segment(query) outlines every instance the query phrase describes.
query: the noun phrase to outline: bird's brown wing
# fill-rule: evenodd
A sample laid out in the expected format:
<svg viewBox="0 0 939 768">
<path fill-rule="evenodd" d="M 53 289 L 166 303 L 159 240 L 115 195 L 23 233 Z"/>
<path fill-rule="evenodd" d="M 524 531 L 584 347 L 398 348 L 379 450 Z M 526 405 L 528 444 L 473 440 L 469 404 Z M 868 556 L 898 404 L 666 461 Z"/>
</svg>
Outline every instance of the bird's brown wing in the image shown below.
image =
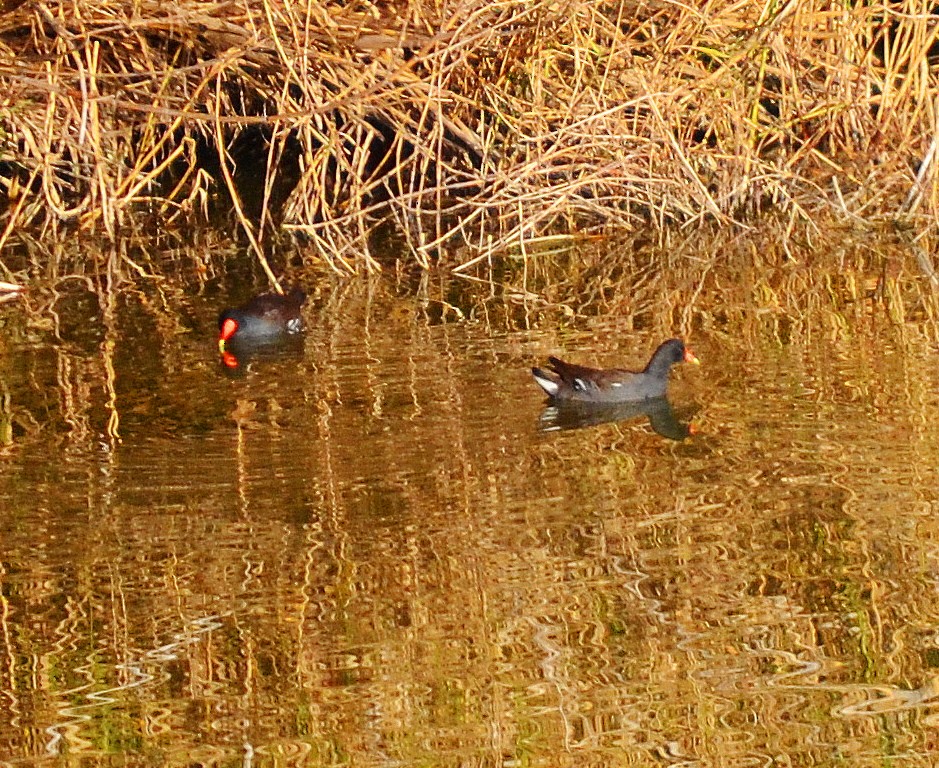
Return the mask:
<svg viewBox="0 0 939 768">
<path fill-rule="evenodd" d="M 555 357 L 548 357 L 551 368 L 565 385 L 577 391 L 599 390 L 604 391 L 609 389 L 615 383 L 621 386 L 636 376 L 636 372 L 623 369 L 599 369 L 565 362 Z"/>
</svg>

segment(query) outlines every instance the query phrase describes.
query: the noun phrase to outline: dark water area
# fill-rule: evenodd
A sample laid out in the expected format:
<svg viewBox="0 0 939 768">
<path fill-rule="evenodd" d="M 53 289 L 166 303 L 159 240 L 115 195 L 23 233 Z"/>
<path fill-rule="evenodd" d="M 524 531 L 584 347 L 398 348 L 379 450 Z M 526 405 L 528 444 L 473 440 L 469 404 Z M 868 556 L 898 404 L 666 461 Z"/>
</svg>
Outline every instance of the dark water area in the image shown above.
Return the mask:
<svg viewBox="0 0 939 768">
<path fill-rule="evenodd" d="M 33 297 L 0 308 L 0 765 L 169 765 L 934 765 L 939 681 L 939 435 L 939 376 L 932 288 L 914 272 L 899 272 L 870 292 L 871 274 L 803 264 L 766 278 L 681 256 L 687 263 L 645 290 L 650 276 L 606 295 L 603 311 L 569 314 L 562 287 L 549 308 L 512 289 L 493 302 L 491 285 L 406 291 L 389 276 L 347 281 L 299 275 L 311 294 L 301 343 L 226 370 L 216 353 L 215 320 L 226 290 L 156 299 L 145 291 L 120 296 L 108 310 L 80 291 L 62 300 L 57 318 L 25 312 Z M 551 414 L 528 371 L 551 354 L 598 365 L 641 365 L 662 337 L 684 334 L 704 364 L 675 368 L 667 410 L 596 417 Z M 531 274 L 528 293 L 548 295 Z"/>
</svg>

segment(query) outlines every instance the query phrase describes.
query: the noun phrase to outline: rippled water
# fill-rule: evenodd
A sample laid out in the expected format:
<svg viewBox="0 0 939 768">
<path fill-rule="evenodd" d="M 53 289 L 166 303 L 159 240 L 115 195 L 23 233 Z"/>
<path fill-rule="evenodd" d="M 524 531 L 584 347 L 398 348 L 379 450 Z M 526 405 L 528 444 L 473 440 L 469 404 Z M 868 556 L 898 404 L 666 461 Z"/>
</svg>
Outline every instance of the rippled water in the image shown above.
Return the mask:
<svg viewBox="0 0 939 768">
<path fill-rule="evenodd" d="M 738 319 L 696 319 L 688 337 L 704 365 L 675 371 L 671 399 L 675 421 L 694 434 L 662 435 L 645 414 L 557 431 L 527 370 L 554 352 L 582 362 L 637 365 L 673 325 L 637 328 L 614 316 L 524 325 L 448 316 L 378 280 L 322 286 L 306 311 L 310 328 L 299 348 L 248 363 L 233 376 L 216 361 L 212 329 L 219 296 L 188 299 L 183 327 L 153 331 L 168 316 L 131 299 L 118 305 L 112 326 L 72 316 L 57 338 L 20 323 L 17 305 L 5 305 L 0 376 L 3 445 L 0 460 L 0 758 L 10 765 L 55 763 L 169 765 L 882 765 L 933 765 L 939 684 L 938 524 L 939 375 L 927 320 L 896 317 L 869 301 L 848 324 L 835 312 L 783 327 L 786 310 L 741 306 Z"/>
</svg>

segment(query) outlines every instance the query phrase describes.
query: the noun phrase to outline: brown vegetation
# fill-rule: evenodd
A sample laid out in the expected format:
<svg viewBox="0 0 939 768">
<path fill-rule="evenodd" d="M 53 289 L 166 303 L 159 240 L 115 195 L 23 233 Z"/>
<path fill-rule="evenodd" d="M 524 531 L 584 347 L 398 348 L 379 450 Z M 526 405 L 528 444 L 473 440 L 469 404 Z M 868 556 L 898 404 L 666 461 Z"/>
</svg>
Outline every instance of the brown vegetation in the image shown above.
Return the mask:
<svg viewBox="0 0 939 768">
<path fill-rule="evenodd" d="M 114 238 L 142 220 L 173 228 L 210 218 L 212 200 L 233 211 L 258 255 L 281 228 L 301 233 L 340 271 L 372 266 L 368 240 L 378 221 L 394 219 L 418 263 L 427 266 L 443 252 L 456 252 L 466 263 L 513 243 L 526 249 L 546 237 L 707 219 L 739 223 L 768 208 L 782 211 L 786 227 L 832 211 L 868 220 L 882 216 L 911 218 L 926 233 L 939 212 L 934 156 L 937 140 L 936 21 L 931 3 L 909 1 L 878 4 L 671 2 L 589 0 L 439 4 L 417 2 L 336 4 L 277 0 L 95 2 L 29 2 L 0 15 L 0 178 L 4 200 L 0 245 L 27 227 L 51 236 L 67 224 Z"/>
</svg>

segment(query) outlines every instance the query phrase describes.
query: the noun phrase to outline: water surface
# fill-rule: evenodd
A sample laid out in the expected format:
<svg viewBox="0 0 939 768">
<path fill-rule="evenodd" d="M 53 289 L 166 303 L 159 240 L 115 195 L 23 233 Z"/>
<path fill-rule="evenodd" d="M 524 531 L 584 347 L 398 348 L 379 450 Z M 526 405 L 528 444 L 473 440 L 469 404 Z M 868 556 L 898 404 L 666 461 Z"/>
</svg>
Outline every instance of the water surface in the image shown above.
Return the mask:
<svg viewBox="0 0 939 768">
<path fill-rule="evenodd" d="M 0 754 L 5 764 L 541 766 L 675 765 L 932 765 L 935 739 L 939 620 L 936 598 L 939 385 L 931 310 L 908 297 L 930 295 L 914 274 L 896 277 L 894 304 L 834 282 L 793 305 L 778 282 L 695 264 L 669 277 L 676 293 L 623 292 L 621 306 L 570 317 L 510 298 L 482 313 L 460 303 L 463 287 L 444 294 L 454 309 L 384 278 L 319 283 L 306 311 L 309 328 L 300 346 L 227 372 L 216 358 L 212 323 L 226 291 L 179 298 L 172 313 L 141 295 L 123 296 L 108 314 L 75 298 L 53 330 L 25 320 L 23 306 L 2 305 L 0 504 Z M 527 370 L 553 352 L 587 364 L 640 365 L 662 337 L 684 333 L 705 365 L 675 370 L 671 400 L 677 420 L 695 433 L 677 441 L 657 432 L 645 415 L 558 431 L 543 430 L 543 401 Z"/>
</svg>

